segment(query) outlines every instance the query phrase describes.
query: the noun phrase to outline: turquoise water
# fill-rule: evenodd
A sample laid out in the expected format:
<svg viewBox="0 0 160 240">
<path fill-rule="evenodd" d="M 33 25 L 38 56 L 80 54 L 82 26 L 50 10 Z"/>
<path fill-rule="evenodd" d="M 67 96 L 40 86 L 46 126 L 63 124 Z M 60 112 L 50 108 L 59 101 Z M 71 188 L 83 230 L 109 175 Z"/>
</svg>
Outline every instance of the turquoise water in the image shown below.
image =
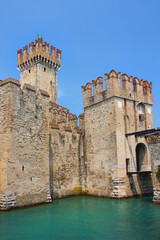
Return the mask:
<svg viewBox="0 0 160 240">
<path fill-rule="evenodd" d="M 57 240 L 83 240 L 98 240 L 109 239 L 122 240 L 134 239 L 138 240 L 142 239 L 149 240 L 160 240 L 160 206 L 152 205 L 152 198 L 148 197 L 118 201 L 119 200 L 113 200 L 101 198 L 87 197 L 79 197 L 75 198 L 56 200 L 53 204 L 7 212 L 0 212 L 0 240 Z"/>
</svg>

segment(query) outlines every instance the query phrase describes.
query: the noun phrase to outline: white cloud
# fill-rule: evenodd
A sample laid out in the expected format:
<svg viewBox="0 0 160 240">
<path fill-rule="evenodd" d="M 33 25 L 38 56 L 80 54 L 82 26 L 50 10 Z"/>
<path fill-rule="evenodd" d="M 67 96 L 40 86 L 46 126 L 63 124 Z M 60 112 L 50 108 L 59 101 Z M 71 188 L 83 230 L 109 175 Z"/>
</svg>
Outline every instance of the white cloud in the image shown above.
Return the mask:
<svg viewBox="0 0 160 240">
<path fill-rule="evenodd" d="M 58 87 L 58 98 L 62 97 L 63 95 L 64 97 L 64 93 L 62 89 Z"/>
</svg>

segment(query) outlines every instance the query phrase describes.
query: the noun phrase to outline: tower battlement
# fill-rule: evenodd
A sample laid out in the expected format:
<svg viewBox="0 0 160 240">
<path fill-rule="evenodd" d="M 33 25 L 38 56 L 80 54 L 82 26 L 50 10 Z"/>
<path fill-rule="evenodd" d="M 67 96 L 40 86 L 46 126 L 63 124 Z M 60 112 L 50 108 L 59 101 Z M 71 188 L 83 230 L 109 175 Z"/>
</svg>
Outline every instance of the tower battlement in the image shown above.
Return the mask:
<svg viewBox="0 0 160 240">
<path fill-rule="evenodd" d="M 152 91 L 152 84 L 151 82 L 143 81 L 142 79 L 138 79 L 137 77 L 128 76 L 127 74 L 122 74 L 119 72 L 116 73 L 113 69 L 109 74 L 105 74 L 105 90 L 103 90 L 103 78 L 98 76 L 97 80 L 93 80 L 92 83 L 88 83 L 84 86 L 82 86 L 83 100 L 84 108 L 105 100 L 114 96 L 126 99 L 128 99 L 140 102 L 144 102 L 149 104 L 153 104 Z M 122 82 L 122 89 L 121 86 L 121 80 Z M 93 90 L 93 96 L 92 93 L 92 88 Z"/>
<path fill-rule="evenodd" d="M 61 52 L 58 48 L 57 50 L 52 46 L 50 47 L 48 43 L 44 41 L 44 45 L 42 39 L 39 39 L 29 44 L 29 48 L 28 50 L 28 46 L 23 47 L 23 51 L 21 48 L 17 53 L 17 67 L 18 69 L 21 73 L 20 78 L 21 86 L 22 90 L 25 84 L 29 84 L 35 87 L 37 93 L 38 93 L 40 89 L 48 93 L 52 102 L 57 103 L 57 73 L 58 71 L 61 67 Z"/>
<path fill-rule="evenodd" d="M 48 67 L 53 68 L 60 69 L 61 65 L 61 52 L 58 48 L 56 51 L 55 47 L 51 46 L 49 49 L 49 44 L 46 42 L 45 41 L 43 45 L 43 40 L 40 39 L 36 40 L 36 41 L 29 44 L 29 52 L 28 50 L 28 46 L 23 47 L 23 52 L 21 48 L 18 52 L 17 50 L 17 68 L 20 70 L 27 67 L 28 66 L 29 68 L 31 64 L 32 65 L 37 62 L 40 62 L 44 64 L 50 66 Z"/>
</svg>

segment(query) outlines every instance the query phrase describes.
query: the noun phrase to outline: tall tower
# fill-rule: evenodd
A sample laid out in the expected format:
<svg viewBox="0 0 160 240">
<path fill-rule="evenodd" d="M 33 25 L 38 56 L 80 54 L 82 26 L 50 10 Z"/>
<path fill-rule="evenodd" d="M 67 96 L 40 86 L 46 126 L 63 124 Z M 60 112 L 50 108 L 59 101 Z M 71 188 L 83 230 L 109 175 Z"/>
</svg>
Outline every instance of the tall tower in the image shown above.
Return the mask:
<svg viewBox="0 0 160 240">
<path fill-rule="evenodd" d="M 49 44 L 45 42 L 43 46 L 43 40 L 41 39 L 36 40 L 36 41 L 29 44 L 29 53 L 28 50 L 28 46 L 24 46 L 23 50 L 23 52 L 21 48 L 17 53 L 17 67 L 20 72 L 21 72 L 20 77 L 21 86 L 23 89 L 24 83 L 29 84 L 35 87 L 37 94 L 40 89 L 46 91 L 50 96 L 50 100 L 55 103 L 57 103 L 57 73 L 61 66 L 61 51 L 57 49 L 55 55 L 55 47 L 51 46 L 50 51 L 49 48 Z"/>
<path fill-rule="evenodd" d="M 145 136 L 143 133 L 154 129 L 153 121 L 152 104 L 153 104 L 152 93 L 152 83 L 128 76 L 112 70 L 109 74 L 105 74 L 105 82 L 106 88 L 103 92 L 103 78 L 99 77 L 91 83 L 88 83 L 84 86 L 82 86 L 84 113 L 84 127 L 85 133 L 84 138 L 86 169 L 87 174 L 86 181 L 86 192 L 90 194 L 95 195 L 117 198 L 121 198 L 131 196 L 138 194 L 150 194 L 152 190 L 151 186 L 151 178 L 150 174 L 151 170 L 151 163 L 150 156 Z M 123 88 L 121 88 L 121 80 L 122 78 Z"/>
</svg>

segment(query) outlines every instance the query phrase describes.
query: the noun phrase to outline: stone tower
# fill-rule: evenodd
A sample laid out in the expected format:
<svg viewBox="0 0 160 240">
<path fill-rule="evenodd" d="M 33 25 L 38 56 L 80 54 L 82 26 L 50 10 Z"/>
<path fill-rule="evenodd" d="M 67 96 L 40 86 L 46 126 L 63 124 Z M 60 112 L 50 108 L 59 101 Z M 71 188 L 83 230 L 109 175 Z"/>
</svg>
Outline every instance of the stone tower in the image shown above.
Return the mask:
<svg viewBox="0 0 160 240">
<path fill-rule="evenodd" d="M 146 140 L 142 133 L 151 129 L 153 129 L 153 121 L 152 106 L 153 102 L 152 95 L 152 84 L 124 74 L 118 73 L 112 70 L 109 74 L 105 74 L 105 89 L 103 92 L 103 78 L 101 77 L 82 87 L 84 112 L 85 146 L 85 154 L 87 174 L 86 187 L 86 192 L 89 194 L 110 197 L 122 198 L 138 194 L 147 194 L 152 191 L 150 178 L 151 164 L 149 152 Z M 121 80 L 124 86 L 121 89 Z M 142 155 L 144 155 L 142 160 Z"/>
<path fill-rule="evenodd" d="M 21 72 L 20 77 L 21 88 L 23 89 L 25 83 L 33 86 L 34 87 L 35 87 L 37 93 L 38 93 L 40 89 L 47 92 L 50 96 L 50 100 L 54 103 L 57 103 L 57 73 L 61 66 L 61 51 L 57 49 L 55 55 L 55 49 L 52 45 L 50 51 L 49 50 L 49 44 L 45 42 L 43 46 L 43 40 L 41 39 L 36 40 L 36 41 L 29 44 L 29 53 L 28 50 L 28 46 L 25 46 L 22 52 L 22 49 L 19 50 L 17 54 L 17 67 L 20 72 Z"/>
</svg>

